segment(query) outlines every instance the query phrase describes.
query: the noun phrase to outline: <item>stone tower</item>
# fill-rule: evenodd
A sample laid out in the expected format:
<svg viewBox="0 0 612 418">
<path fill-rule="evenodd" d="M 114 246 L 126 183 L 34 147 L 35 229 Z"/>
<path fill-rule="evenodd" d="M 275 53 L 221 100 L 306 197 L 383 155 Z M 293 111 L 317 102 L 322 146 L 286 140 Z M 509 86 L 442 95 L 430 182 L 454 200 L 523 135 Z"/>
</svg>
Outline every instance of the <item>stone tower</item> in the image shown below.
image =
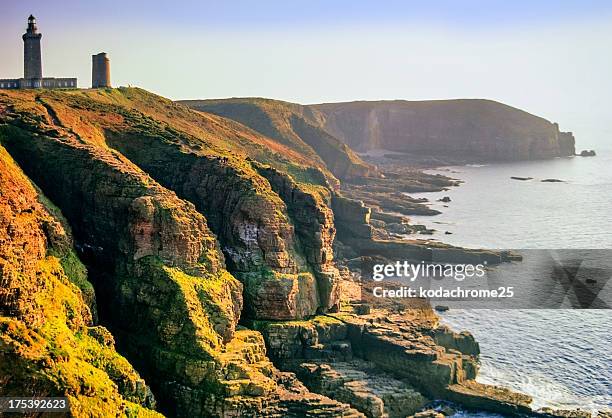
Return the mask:
<svg viewBox="0 0 612 418">
<path fill-rule="evenodd" d="M 42 71 L 41 46 L 41 40 L 42 34 L 38 33 L 36 23 L 36 18 L 31 14 L 28 19 L 28 25 L 26 33 L 22 37 L 24 44 L 24 78 L 27 80 L 32 80 L 32 87 L 41 87 Z"/>
<path fill-rule="evenodd" d="M 92 88 L 98 88 L 111 87 L 110 74 L 110 62 L 108 58 L 106 53 L 102 52 L 92 56 Z"/>
</svg>

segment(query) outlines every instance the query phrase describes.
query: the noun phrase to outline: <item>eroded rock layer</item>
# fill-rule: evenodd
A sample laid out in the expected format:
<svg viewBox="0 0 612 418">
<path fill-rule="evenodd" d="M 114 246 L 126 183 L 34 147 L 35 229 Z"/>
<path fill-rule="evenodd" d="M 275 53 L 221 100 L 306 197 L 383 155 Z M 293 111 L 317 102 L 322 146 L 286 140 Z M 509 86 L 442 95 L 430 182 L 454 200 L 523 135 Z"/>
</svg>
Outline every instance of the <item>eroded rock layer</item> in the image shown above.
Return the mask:
<svg viewBox="0 0 612 418">
<path fill-rule="evenodd" d="M 281 368 L 294 371 L 309 389 L 348 403 L 369 417 L 403 417 L 417 413 L 430 399 L 449 399 L 471 407 L 504 414 L 532 413 L 528 406 L 532 398 L 505 389 L 476 382 L 479 347 L 469 333 L 455 333 L 437 323 L 437 319 L 429 308 L 404 315 L 391 315 L 383 311 L 360 316 L 346 313 L 319 316 L 310 321 L 278 323 L 256 322 L 252 326 L 261 330 L 268 346 L 270 356 Z"/>
<path fill-rule="evenodd" d="M 319 306 L 318 293 L 314 279 L 307 277 L 306 264 L 296 246 L 294 229 L 289 222 L 285 204 L 272 190 L 268 182 L 259 176 L 249 164 L 240 162 L 236 158 L 201 155 L 181 152 L 178 147 L 170 145 L 162 146 L 152 138 L 141 136 L 129 137 L 112 135 L 111 143 L 170 188 L 195 204 L 200 211 L 207 214 L 210 226 L 219 239 L 229 268 L 245 285 L 245 295 L 247 299 L 245 315 L 250 317 L 272 319 L 287 319 L 302 318 L 315 313 Z"/>
<path fill-rule="evenodd" d="M 336 230 L 334 222 L 334 215 L 331 208 L 331 195 L 328 189 L 320 186 L 299 184 L 286 174 L 268 166 L 258 165 L 258 172 L 269 181 L 272 188 L 281 198 L 287 206 L 289 216 L 293 225 L 295 225 L 300 250 L 317 279 L 319 293 L 320 305 L 324 310 L 337 310 L 339 303 L 339 272 L 335 265 L 333 257 L 333 246 Z"/>
</svg>

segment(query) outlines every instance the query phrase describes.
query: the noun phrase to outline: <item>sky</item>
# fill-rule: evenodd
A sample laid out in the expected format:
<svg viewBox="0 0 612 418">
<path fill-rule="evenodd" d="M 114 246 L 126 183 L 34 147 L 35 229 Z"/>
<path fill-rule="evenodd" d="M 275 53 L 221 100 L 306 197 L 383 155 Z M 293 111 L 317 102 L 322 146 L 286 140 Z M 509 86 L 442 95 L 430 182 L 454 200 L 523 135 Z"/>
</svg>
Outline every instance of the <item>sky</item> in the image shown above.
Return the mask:
<svg viewBox="0 0 612 418">
<path fill-rule="evenodd" d="M 101 1 L 3 0 L 0 17 L 0 78 L 21 77 L 23 72 L 21 36 L 30 12 L 36 16 L 43 43 L 43 72 L 45 76 L 78 77 L 81 88 L 91 84 L 91 55 L 103 51 L 109 54 L 113 84 L 139 86 L 173 99 L 184 99 L 259 96 L 303 103 L 390 99 L 418 100 L 460 98 L 485 98 L 500 101 L 559 123 L 561 129 L 575 132 L 580 148 L 612 143 L 612 1 L 448 0 L 444 1 L 338 0 Z"/>
</svg>

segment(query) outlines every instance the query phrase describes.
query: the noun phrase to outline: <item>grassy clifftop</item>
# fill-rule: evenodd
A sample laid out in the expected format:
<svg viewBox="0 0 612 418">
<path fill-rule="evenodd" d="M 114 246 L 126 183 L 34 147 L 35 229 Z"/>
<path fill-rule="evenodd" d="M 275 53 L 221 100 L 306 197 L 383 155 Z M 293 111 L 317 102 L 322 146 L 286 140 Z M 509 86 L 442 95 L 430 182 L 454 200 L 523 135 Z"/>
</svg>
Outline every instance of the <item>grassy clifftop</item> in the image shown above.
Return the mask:
<svg viewBox="0 0 612 418">
<path fill-rule="evenodd" d="M 322 184 L 328 181 L 333 184 L 337 183 L 337 179 L 320 160 L 295 148 L 264 135 L 236 121 L 209 113 L 198 112 L 185 106 L 139 88 L 106 89 L 66 91 L 61 93 L 48 92 L 48 97 L 61 112 L 62 107 L 73 110 L 80 109 L 85 116 L 73 121 L 76 129 L 83 136 L 96 139 L 96 128 L 111 129 L 118 131 L 135 130 L 147 132 L 151 131 L 163 138 L 173 138 L 177 143 L 190 145 L 199 152 L 224 157 L 250 158 L 275 167 L 289 173 L 298 180 L 310 183 Z M 70 118 L 67 114 L 64 122 L 70 124 Z"/>
<path fill-rule="evenodd" d="M 276 141 L 305 156 L 310 160 L 326 166 L 337 178 L 346 179 L 374 175 L 376 169 L 365 162 L 344 143 L 323 129 L 316 120 L 316 116 L 308 107 L 277 100 L 258 98 L 237 98 L 220 100 L 189 100 L 180 102 L 195 109 L 233 119 Z"/>
</svg>

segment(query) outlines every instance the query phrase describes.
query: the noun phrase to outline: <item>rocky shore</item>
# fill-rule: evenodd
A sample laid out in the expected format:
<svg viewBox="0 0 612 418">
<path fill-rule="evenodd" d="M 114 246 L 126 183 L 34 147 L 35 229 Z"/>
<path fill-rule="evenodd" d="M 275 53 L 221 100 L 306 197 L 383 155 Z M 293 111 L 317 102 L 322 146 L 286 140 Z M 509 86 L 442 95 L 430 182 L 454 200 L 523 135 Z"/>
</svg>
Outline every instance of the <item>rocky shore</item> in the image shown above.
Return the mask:
<svg viewBox="0 0 612 418">
<path fill-rule="evenodd" d="M 412 241 L 406 239 L 404 234 L 415 234 L 419 225 L 411 225 L 409 216 L 392 211 L 393 206 L 388 206 L 385 199 L 373 201 L 375 209 L 370 210 L 359 202 L 337 198 L 335 210 L 338 227 L 338 257 L 340 264 L 344 263 L 358 275 L 363 262 L 347 259 L 342 256 L 359 258 L 364 253 L 377 257 L 385 262 L 407 254 L 405 246 L 416 245 L 414 259 L 430 259 L 427 254 L 419 253 L 425 242 L 428 249 L 447 251 L 449 259 L 441 258 L 447 261 L 455 254 L 455 262 L 480 262 L 484 260 L 492 264 L 508 261 L 521 260 L 511 253 L 489 252 L 485 250 L 469 250 L 462 248 L 454 248 L 438 242 Z M 591 412 L 582 410 L 557 410 L 546 408 L 535 411 L 529 407 L 531 400 L 529 396 L 513 392 L 506 389 L 481 385 L 472 378 L 460 384 L 450 385 L 448 391 L 432 398 L 449 400 L 469 410 L 481 411 L 485 410 L 510 416 L 567 417 L 592 417 Z M 393 318 L 391 322 L 401 323 L 401 319 L 394 318 L 392 313 L 414 312 L 414 309 L 429 310 L 430 306 L 403 306 L 396 301 L 382 303 L 371 295 L 372 283 L 361 283 L 358 294 L 362 301 L 367 300 L 366 318 L 374 312 L 373 305 L 381 309 L 385 318 Z M 447 348 L 478 358 L 478 349 L 471 351 L 472 347 L 465 345 L 465 338 L 460 349 L 457 345 L 456 333 L 440 332 L 434 342 Z M 320 368 L 312 369 L 314 375 L 323 374 L 322 381 L 334 376 L 333 365 L 329 370 L 326 365 L 321 373 Z M 414 416 L 444 416 L 439 410 L 420 409 Z M 401 368 L 392 363 L 387 369 L 396 376 L 401 375 Z M 356 304 L 353 312 L 364 312 L 363 307 Z M 389 238 L 394 236 L 402 239 L 392 245 Z M 430 322 L 425 327 L 435 331 L 438 327 Z M 360 187 L 368 189 L 370 182 L 365 179 Z M 386 164 L 378 164 L 381 173 L 385 173 Z M 374 244 L 379 236 L 386 236 L 382 243 Z M 384 364 L 376 363 L 375 370 L 384 369 Z M 367 222 L 372 227 L 368 230 L 359 224 Z M 462 335 L 469 336 L 468 341 L 474 341 L 469 333 L 463 332 Z M 602 411 L 596 416 L 605 417 L 608 412 Z M 346 367 L 341 364 L 341 374 L 345 374 Z M 419 388 L 426 398 L 430 393 Z M 453 335 L 451 344 L 448 340 L 448 335 Z M 392 350 L 387 349 L 385 353 L 386 358 Z M 344 184 L 344 188 L 349 189 L 353 186 Z M 455 182 L 448 187 L 460 185 Z M 436 191 L 436 184 L 430 187 Z M 442 311 L 443 306 L 435 306 Z M 411 319 L 412 324 L 418 321 Z"/>
<path fill-rule="evenodd" d="M 310 390 L 350 404 L 369 417 L 405 417 L 423 410 L 431 400 L 446 399 L 471 408 L 506 414 L 531 414 L 529 397 L 500 388 L 481 384 L 474 380 L 478 372 L 479 347 L 470 334 L 465 332 L 458 334 L 439 324 L 430 309 L 410 310 L 400 315 L 391 315 L 385 309 L 363 315 L 347 312 L 332 314 L 301 323 L 281 323 L 255 322 L 252 327 L 261 331 L 267 344 L 269 357 L 282 369 L 293 371 Z"/>
</svg>

